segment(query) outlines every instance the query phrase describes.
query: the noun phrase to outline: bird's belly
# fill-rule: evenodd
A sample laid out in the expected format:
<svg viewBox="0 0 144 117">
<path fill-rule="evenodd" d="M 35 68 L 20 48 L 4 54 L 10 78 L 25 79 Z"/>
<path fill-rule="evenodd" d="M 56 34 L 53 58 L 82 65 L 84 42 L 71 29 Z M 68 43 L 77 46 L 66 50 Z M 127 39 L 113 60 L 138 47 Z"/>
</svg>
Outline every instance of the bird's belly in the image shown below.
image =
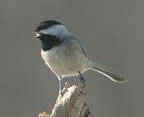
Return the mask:
<svg viewBox="0 0 144 117">
<path fill-rule="evenodd" d="M 42 57 L 45 62 L 54 73 L 58 76 L 65 77 L 69 76 L 73 76 L 77 75 L 79 71 L 83 72 L 85 70 L 87 59 L 83 54 L 84 53 L 75 52 L 69 53 L 65 53 L 65 52 L 58 49 L 54 49 L 56 50 L 46 52 L 42 51 L 41 52 Z"/>
</svg>

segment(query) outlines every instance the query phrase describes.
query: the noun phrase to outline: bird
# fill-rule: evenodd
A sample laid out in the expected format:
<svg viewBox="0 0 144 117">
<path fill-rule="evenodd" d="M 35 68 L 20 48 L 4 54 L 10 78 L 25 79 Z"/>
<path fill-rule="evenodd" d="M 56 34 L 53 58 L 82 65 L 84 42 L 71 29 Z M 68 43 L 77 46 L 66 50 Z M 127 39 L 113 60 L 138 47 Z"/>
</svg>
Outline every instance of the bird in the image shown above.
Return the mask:
<svg viewBox="0 0 144 117">
<path fill-rule="evenodd" d="M 103 75 L 112 81 L 116 83 L 123 83 L 127 81 L 127 80 L 123 75 L 114 72 L 104 66 L 93 61 L 89 59 L 88 55 L 84 46 L 82 42 L 73 35 L 63 23 L 55 20 L 47 20 L 40 22 L 38 26 L 37 25 L 34 31 L 34 37 L 40 40 L 41 46 L 41 56 L 45 63 L 56 76 L 59 82 L 59 93 L 62 94 L 62 87 L 61 83 L 62 79 L 69 77 L 76 76 L 80 76 L 81 81 L 85 81 L 85 78 L 81 75 L 84 73 L 89 70 L 92 70 L 97 72 Z"/>
</svg>

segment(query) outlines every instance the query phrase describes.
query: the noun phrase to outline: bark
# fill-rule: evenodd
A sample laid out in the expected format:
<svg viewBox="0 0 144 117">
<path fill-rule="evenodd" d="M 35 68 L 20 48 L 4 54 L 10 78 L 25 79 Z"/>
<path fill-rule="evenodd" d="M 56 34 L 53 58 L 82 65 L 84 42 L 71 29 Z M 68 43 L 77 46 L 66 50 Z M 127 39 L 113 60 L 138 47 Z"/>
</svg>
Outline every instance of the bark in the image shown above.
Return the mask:
<svg viewBox="0 0 144 117">
<path fill-rule="evenodd" d="M 65 83 L 65 86 L 63 90 L 63 97 L 60 93 L 57 98 L 56 103 L 53 108 L 51 114 L 46 114 L 45 112 L 41 113 L 40 113 L 38 117 L 89 117 L 90 113 L 89 108 L 87 104 L 87 91 L 85 86 L 86 85 L 81 83 L 77 85 L 72 85 L 71 87 L 69 83 Z"/>
</svg>

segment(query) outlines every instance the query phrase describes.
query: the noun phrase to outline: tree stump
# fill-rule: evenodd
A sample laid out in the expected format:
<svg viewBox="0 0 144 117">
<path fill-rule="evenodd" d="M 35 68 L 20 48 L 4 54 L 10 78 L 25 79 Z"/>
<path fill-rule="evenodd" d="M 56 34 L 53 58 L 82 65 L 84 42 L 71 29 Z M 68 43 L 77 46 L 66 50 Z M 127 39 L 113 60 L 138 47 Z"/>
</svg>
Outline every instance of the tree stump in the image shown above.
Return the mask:
<svg viewBox="0 0 144 117">
<path fill-rule="evenodd" d="M 53 108 L 51 114 L 46 114 L 45 112 L 41 113 L 40 113 L 38 117 L 89 117 L 90 113 L 89 108 L 87 104 L 87 91 L 85 86 L 86 85 L 81 83 L 77 85 L 75 85 L 69 86 L 71 85 L 67 82 L 66 81 L 65 86 L 63 89 L 63 97 L 60 93 L 57 98 L 56 103 Z"/>
</svg>

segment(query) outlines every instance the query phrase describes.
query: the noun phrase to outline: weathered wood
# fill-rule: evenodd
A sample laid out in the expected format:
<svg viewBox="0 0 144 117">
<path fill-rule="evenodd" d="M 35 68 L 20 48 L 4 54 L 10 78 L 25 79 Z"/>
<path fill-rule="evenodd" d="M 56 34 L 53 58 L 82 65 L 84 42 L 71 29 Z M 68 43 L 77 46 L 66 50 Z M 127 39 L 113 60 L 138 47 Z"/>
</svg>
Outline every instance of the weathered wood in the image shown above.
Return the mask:
<svg viewBox="0 0 144 117">
<path fill-rule="evenodd" d="M 87 93 L 85 85 L 80 83 L 81 84 L 70 86 L 69 83 L 66 83 L 64 88 L 63 91 L 63 96 L 62 96 L 59 94 L 57 98 L 56 103 L 53 109 L 52 108 L 52 113 L 49 115 L 44 112 L 39 114 L 39 116 L 37 117 L 88 117 L 90 113 L 89 108 L 87 104 Z"/>
</svg>

